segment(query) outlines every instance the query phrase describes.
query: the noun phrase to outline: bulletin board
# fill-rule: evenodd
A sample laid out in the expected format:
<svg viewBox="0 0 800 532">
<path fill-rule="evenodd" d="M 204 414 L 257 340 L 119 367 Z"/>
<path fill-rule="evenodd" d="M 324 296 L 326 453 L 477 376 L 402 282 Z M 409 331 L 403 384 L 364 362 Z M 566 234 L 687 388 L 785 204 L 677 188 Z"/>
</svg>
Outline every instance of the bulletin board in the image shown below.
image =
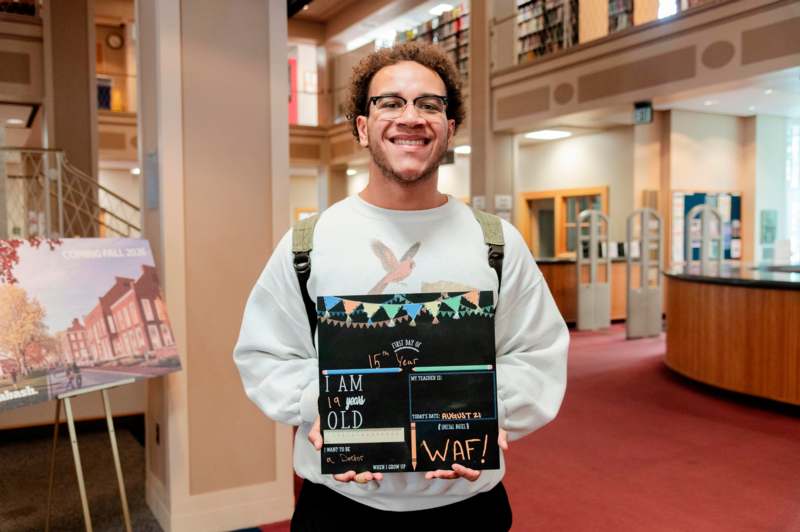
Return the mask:
<svg viewBox="0 0 800 532">
<path fill-rule="evenodd" d="M 686 220 L 691 209 L 698 205 L 707 204 L 717 209 L 722 217 L 722 236 L 724 260 L 740 260 L 742 251 L 741 233 L 742 229 L 741 216 L 741 194 L 737 192 L 693 192 L 681 191 L 672 193 L 672 223 L 671 232 L 672 262 L 680 262 L 685 260 L 684 254 L 685 242 L 690 234 L 694 235 L 695 241 L 692 248 L 692 260 L 700 260 L 700 244 L 699 240 L 700 224 L 698 217 L 691 225 L 686 224 Z M 712 227 L 712 235 L 717 236 L 720 230 Z M 716 248 L 712 246 L 712 259 L 716 252 Z"/>
</svg>

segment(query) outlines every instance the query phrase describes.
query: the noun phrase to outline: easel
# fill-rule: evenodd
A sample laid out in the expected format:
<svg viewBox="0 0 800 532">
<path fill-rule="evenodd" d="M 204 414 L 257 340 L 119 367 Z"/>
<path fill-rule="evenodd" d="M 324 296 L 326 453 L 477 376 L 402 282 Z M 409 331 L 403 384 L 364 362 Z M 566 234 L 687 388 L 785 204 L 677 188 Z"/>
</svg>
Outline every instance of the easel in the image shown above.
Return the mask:
<svg viewBox="0 0 800 532">
<path fill-rule="evenodd" d="M 136 379 L 130 378 L 112 383 L 85 387 L 80 389 L 59 394 L 57 398 L 54 427 L 54 433 L 50 467 L 45 531 L 49 532 L 53 485 L 54 481 L 56 452 L 57 447 L 61 404 L 63 400 L 65 409 L 82 505 L 85 527 L 87 532 L 93 532 L 84 480 L 73 415 L 71 401 L 73 397 L 84 395 L 99 391 L 102 395 L 108 430 L 116 471 L 126 531 L 132 532 L 129 512 L 114 427 L 108 395 L 108 390 L 115 387 L 133 383 Z"/>
</svg>

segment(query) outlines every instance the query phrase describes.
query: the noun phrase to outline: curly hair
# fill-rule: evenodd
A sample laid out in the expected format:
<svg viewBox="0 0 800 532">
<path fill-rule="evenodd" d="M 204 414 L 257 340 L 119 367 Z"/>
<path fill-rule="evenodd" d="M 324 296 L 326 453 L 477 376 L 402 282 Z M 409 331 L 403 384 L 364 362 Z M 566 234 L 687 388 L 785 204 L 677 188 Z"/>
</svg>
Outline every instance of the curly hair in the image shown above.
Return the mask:
<svg viewBox="0 0 800 532">
<path fill-rule="evenodd" d="M 464 119 L 465 113 L 460 74 L 446 52 L 436 45 L 412 41 L 377 50 L 364 58 L 353 68 L 348 98 L 345 104 L 346 117 L 351 122 L 353 134 L 358 141 L 357 116 L 367 114 L 369 87 L 375 74 L 383 68 L 404 61 L 414 61 L 434 71 L 442 80 L 447 90 L 447 117 L 455 121 L 456 131 Z"/>
</svg>

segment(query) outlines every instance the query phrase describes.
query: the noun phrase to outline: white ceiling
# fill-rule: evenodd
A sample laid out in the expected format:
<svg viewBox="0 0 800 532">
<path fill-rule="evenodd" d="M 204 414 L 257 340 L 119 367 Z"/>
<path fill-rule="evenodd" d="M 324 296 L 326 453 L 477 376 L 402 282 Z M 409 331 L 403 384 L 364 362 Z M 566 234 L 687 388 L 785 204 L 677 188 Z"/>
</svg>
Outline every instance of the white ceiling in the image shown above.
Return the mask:
<svg viewBox="0 0 800 532">
<path fill-rule="evenodd" d="M 0 103 L 0 128 L 5 128 L 5 135 L 4 146 L 22 146 L 26 145 L 31 130 L 26 127 L 34 112 L 34 106 L 27 104 Z M 8 124 L 8 120 L 17 121 L 22 120 L 24 124 Z"/>
<path fill-rule="evenodd" d="M 7 126 L 6 122 L 9 120 L 22 120 L 26 125 L 32 112 L 32 105 L 27 104 L 0 103 L 0 125 Z M 16 127 L 24 127 L 24 123 L 22 126 L 13 126 Z"/>
<path fill-rule="evenodd" d="M 745 80 L 689 97 L 673 101 L 654 102 L 654 109 L 659 110 L 676 109 L 681 110 L 741 116 L 768 115 L 796 118 L 800 116 L 800 66 Z"/>
<path fill-rule="evenodd" d="M 800 118 L 800 66 L 765 75 L 685 93 L 677 94 L 668 98 L 657 98 L 653 100 L 654 110 L 681 110 L 746 117 L 757 115 L 768 115 L 795 118 Z M 610 128 L 633 125 L 633 106 L 620 105 L 611 107 L 596 109 L 557 117 L 537 123 L 535 129 L 558 129 L 570 131 L 574 136 L 593 133 Z M 551 141 L 535 141 L 520 138 L 523 144 L 531 144 Z M 531 129 L 517 128 L 516 133 L 524 133 Z"/>
<path fill-rule="evenodd" d="M 397 32 L 413 28 L 435 17 L 429 12 L 432 8 L 441 4 L 449 4 L 454 8 L 460 5 L 469 10 L 469 0 L 429 0 L 401 15 L 384 24 L 378 25 L 368 19 L 362 21 L 347 30 L 339 39 L 345 42 L 348 51 L 353 50 L 375 40 L 393 40 Z"/>
</svg>

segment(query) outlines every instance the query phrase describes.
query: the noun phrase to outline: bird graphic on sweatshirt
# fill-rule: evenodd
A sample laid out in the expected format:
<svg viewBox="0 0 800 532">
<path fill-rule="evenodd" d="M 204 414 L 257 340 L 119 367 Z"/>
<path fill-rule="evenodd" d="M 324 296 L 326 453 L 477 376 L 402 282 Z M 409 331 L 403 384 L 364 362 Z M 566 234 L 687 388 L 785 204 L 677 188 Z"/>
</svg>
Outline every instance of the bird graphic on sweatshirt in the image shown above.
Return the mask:
<svg viewBox="0 0 800 532">
<path fill-rule="evenodd" d="M 407 278 L 411 273 L 415 265 L 413 258 L 419 249 L 421 244 L 418 242 L 414 243 L 403 255 L 399 261 L 391 250 L 383 243 L 377 240 L 373 240 L 371 246 L 374 253 L 379 258 L 384 269 L 387 273 L 369 292 L 369 294 L 382 294 L 388 285 L 392 283 L 397 283 Z"/>
</svg>

